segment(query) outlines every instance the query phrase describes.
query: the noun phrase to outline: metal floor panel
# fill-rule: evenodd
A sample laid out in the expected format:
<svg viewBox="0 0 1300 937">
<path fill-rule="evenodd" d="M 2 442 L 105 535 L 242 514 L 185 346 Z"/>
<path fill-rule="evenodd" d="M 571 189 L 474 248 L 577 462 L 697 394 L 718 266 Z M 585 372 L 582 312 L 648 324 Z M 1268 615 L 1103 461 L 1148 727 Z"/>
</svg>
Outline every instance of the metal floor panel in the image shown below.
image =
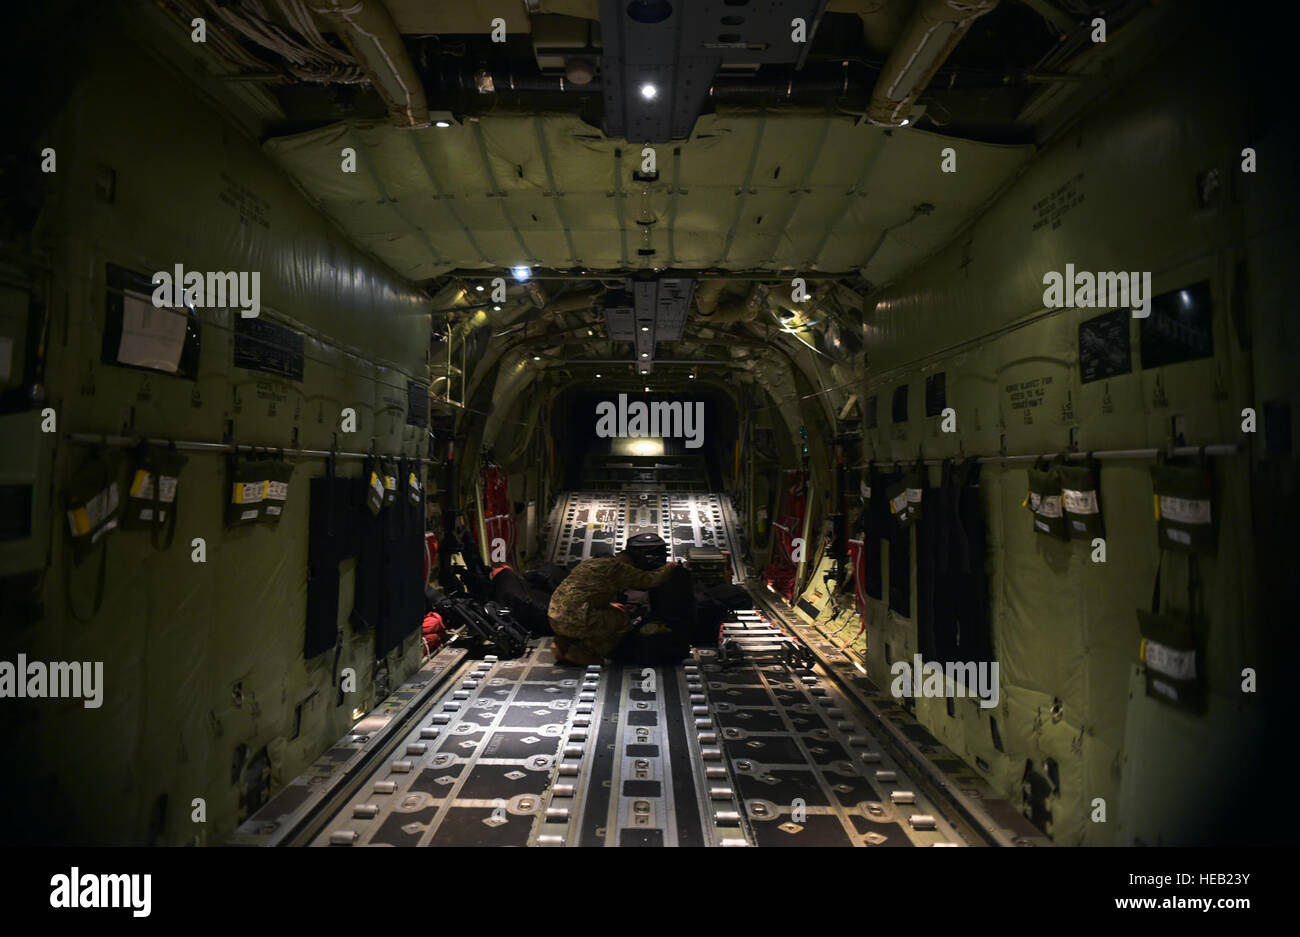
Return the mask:
<svg viewBox="0 0 1300 937">
<path fill-rule="evenodd" d="M 582 742 L 591 718 L 592 683 L 581 669 L 556 667 L 547 642 L 517 660 L 500 661 L 490 658 L 469 664 L 353 798 L 318 834 L 312 845 L 529 845 L 556 834 L 553 827 L 565 825 L 556 792 L 562 765 L 581 764 Z"/>
<path fill-rule="evenodd" d="M 905 770 L 881 745 L 837 686 L 823 674 L 774 661 L 743 662 L 724 666 L 712 649 L 694 652 L 703 681 L 705 705 L 696 707 L 697 718 L 706 714 L 718 727 L 707 738 L 717 737 L 730 780 L 741 803 L 749 843 L 760 846 L 819 845 L 889 845 L 902 846 L 963 845 L 964 840 Z M 741 616 L 772 626 L 760 613 L 743 612 Z"/>
<path fill-rule="evenodd" d="M 1030 824 L 1009 801 L 997 795 L 980 775 L 930 733 L 897 700 L 877 687 L 867 676 L 863 660 L 853 644 L 836 640 L 835 631 L 825 622 L 806 622 L 797 613 L 774 602 L 752 582 L 749 589 L 770 618 L 801 638 L 816 657 L 823 672 L 833 675 L 838 685 L 854 703 L 856 711 L 865 715 L 867 724 L 876 738 L 881 738 L 911 766 L 914 776 L 919 776 L 948 803 L 949 815 L 959 817 L 966 825 L 968 839 L 1002 846 L 1021 845 L 1048 846 L 1052 842 Z"/>
<path fill-rule="evenodd" d="M 562 498 L 553 515 L 550 539 L 550 560 L 561 565 L 570 565 L 593 557 L 613 555 L 623 549 L 629 537 L 646 532 L 657 534 L 669 545 L 669 560 L 687 559 L 690 547 L 713 547 L 731 554 L 735 573 L 741 574 L 727 518 L 725 496 L 704 492 L 629 491 L 624 492 L 577 491 L 568 493 Z"/>
<path fill-rule="evenodd" d="M 549 639 L 541 639 L 518 661 L 485 660 L 466 664 L 337 812 L 317 830 L 312 845 L 548 845 L 552 846 L 889 845 L 959 844 L 963 841 L 905 772 L 877 743 L 829 679 L 773 661 L 723 666 L 712 649 L 699 650 L 677 667 L 555 667 Z"/>
</svg>

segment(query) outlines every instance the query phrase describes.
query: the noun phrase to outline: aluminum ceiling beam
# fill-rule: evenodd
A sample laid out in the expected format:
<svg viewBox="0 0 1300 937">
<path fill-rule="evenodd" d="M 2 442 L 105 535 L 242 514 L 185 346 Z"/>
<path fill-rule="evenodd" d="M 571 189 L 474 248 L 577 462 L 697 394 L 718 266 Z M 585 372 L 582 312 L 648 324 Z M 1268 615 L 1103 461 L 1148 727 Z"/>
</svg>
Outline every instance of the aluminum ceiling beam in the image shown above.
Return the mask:
<svg viewBox="0 0 1300 937">
<path fill-rule="evenodd" d="M 803 65 L 828 0 L 788 0 L 782 3 L 756 3 L 740 6 L 721 0 L 600 0 L 600 18 L 603 47 L 601 73 L 606 135 L 631 142 L 664 143 L 687 138 L 708 102 L 714 79 L 721 68 L 784 64 Z M 795 42 L 792 21 L 798 17 L 804 20 L 803 41 Z"/>
<path fill-rule="evenodd" d="M 630 298 L 631 306 L 624 302 L 605 306 L 606 336 L 610 341 L 631 342 L 634 347 L 634 362 L 642 373 L 647 374 L 653 371 L 657 346 L 661 342 L 681 341 L 694 290 L 694 280 L 686 278 L 660 278 L 652 280 L 630 279 L 626 281 L 623 296 Z"/>
</svg>

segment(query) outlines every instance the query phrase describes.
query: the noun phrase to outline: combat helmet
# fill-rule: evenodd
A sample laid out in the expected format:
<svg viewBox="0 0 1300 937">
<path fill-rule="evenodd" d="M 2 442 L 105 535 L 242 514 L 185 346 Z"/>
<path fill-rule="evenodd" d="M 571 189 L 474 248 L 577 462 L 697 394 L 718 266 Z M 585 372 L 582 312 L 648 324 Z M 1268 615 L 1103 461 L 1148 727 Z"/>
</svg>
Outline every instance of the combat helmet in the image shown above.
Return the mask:
<svg viewBox="0 0 1300 937">
<path fill-rule="evenodd" d="M 641 533 L 629 538 L 625 548 L 632 565 L 639 569 L 646 571 L 657 570 L 667 562 L 668 555 L 667 544 L 661 537 L 652 533 Z"/>
</svg>

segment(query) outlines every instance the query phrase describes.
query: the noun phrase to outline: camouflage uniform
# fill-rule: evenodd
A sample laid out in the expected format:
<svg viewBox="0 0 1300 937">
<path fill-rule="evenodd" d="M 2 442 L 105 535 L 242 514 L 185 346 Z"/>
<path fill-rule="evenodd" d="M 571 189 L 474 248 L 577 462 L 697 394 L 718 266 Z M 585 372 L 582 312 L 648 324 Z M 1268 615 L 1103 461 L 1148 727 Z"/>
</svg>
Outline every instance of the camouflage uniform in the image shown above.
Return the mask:
<svg viewBox="0 0 1300 937">
<path fill-rule="evenodd" d="M 619 593 L 626 589 L 650 589 L 664 584 L 676 567 L 670 563 L 654 571 L 643 571 L 615 557 L 598 557 L 579 564 L 556 589 L 552 595 L 548 611 L 552 629 L 561 640 L 556 641 L 557 648 L 562 654 L 571 643 L 582 645 L 600 657 L 608 657 L 629 631 L 631 623 L 627 613 L 612 606 Z"/>
</svg>

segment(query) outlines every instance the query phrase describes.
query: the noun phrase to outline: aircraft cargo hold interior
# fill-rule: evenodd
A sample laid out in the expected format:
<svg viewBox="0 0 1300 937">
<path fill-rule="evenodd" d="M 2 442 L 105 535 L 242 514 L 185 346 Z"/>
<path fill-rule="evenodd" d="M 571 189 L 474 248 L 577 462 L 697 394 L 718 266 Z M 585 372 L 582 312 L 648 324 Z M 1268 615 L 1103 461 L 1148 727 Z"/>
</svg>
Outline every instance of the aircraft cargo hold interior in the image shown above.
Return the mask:
<svg viewBox="0 0 1300 937">
<path fill-rule="evenodd" d="M 5 740 L 0 845 L 218 847 L 223 861 L 278 846 L 334 861 L 360 847 L 991 847 L 1248 847 L 1296 843 L 1296 820 L 1270 802 L 1293 760 L 1287 673 L 1295 665 L 1300 491 L 1293 431 L 1300 376 L 1294 283 L 1300 164 L 1282 26 L 1214 3 L 1136 0 L 49 0 L 12 11 L 10 139 L 0 164 L 0 730 Z"/>
</svg>

